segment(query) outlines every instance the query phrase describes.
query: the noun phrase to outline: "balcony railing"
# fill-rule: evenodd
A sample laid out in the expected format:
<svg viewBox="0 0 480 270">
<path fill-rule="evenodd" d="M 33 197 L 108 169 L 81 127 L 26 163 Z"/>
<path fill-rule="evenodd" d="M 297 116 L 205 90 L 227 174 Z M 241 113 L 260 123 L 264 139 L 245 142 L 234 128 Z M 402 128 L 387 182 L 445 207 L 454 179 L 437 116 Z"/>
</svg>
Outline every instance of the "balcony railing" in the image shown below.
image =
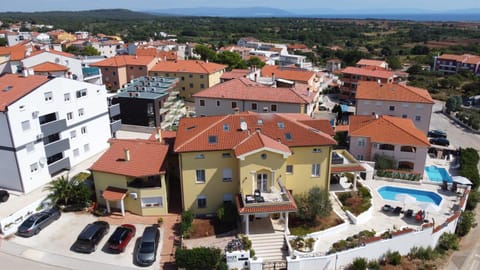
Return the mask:
<svg viewBox="0 0 480 270">
<path fill-rule="evenodd" d="M 66 157 L 64 158 L 59 160 L 52 163 L 48 165 L 48 168 L 50 175 L 53 175 L 65 169 L 69 169 L 71 168 L 70 161 L 68 157 Z"/>
<path fill-rule="evenodd" d="M 117 120 L 112 122 L 111 121 L 110 126 L 111 132 L 112 134 L 119 130 L 121 128 L 122 124 L 121 120 Z"/>
<path fill-rule="evenodd" d="M 110 106 L 109 107 L 109 113 L 110 117 L 114 117 L 115 116 L 120 115 L 120 104 L 116 103 L 118 104 L 114 104 Z"/>
<path fill-rule="evenodd" d="M 56 141 L 45 145 L 45 148 L 46 156 L 51 156 L 69 149 L 70 148 L 69 139 L 67 138 L 65 139 Z"/>
<path fill-rule="evenodd" d="M 96 67 L 84 67 L 83 69 L 82 67 L 82 72 L 84 79 L 86 79 L 92 77 L 100 76 L 100 69 Z"/>
<path fill-rule="evenodd" d="M 53 134 L 58 133 L 66 129 L 67 128 L 67 124 L 65 119 L 60 119 L 62 120 L 58 120 L 46 123 L 40 126 L 41 127 L 41 131 L 45 137 Z"/>
</svg>

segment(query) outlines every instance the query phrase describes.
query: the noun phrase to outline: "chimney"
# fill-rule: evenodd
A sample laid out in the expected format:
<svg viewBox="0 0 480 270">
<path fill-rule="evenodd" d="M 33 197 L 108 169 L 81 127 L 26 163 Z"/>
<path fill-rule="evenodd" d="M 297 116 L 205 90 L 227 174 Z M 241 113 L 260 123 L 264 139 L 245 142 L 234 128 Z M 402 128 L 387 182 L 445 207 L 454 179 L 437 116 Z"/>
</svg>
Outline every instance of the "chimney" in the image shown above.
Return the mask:
<svg viewBox="0 0 480 270">
<path fill-rule="evenodd" d="M 234 114 L 239 114 L 239 109 L 240 108 L 236 107 L 234 109 Z"/>
<path fill-rule="evenodd" d="M 189 107 L 187 106 L 185 106 L 186 112 L 186 118 L 189 118 Z"/>
<path fill-rule="evenodd" d="M 24 67 L 22 69 L 22 76 L 24 77 L 28 77 L 29 75 L 29 74 L 28 70 Z"/>
<path fill-rule="evenodd" d="M 310 89 L 311 88 L 307 87 L 307 96 L 310 96 Z"/>
<path fill-rule="evenodd" d="M 30 75 L 34 75 L 34 69 L 32 68 L 28 68 L 28 74 Z"/>
<path fill-rule="evenodd" d="M 163 144 L 162 132 L 161 128 L 158 128 L 157 131 L 157 133 L 155 137 L 157 138 L 158 142 L 161 142 L 159 143 Z"/>
<path fill-rule="evenodd" d="M 255 72 L 254 77 L 254 81 L 257 82 L 257 76 L 258 76 Z"/>
<path fill-rule="evenodd" d="M 272 72 L 272 82 L 276 81 L 275 80 L 275 74 L 276 73 Z"/>
<path fill-rule="evenodd" d="M 126 149 L 125 147 L 124 152 L 124 157 L 125 161 L 130 161 L 130 153 L 129 149 Z"/>
</svg>

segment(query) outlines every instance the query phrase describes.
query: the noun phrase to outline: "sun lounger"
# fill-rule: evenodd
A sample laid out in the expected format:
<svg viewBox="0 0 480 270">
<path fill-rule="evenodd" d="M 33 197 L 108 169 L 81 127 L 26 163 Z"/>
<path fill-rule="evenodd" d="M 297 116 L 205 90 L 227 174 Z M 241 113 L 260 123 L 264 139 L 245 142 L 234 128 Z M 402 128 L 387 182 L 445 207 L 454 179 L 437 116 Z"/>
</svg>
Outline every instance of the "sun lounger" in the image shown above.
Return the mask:
<svg viewBox="0 0 480 270">
<path fill-rule="evenodd" d="M 382 211 L 387 212 L 389 212 L 393 210 L 393 207 L 388 204 L 386 204 L 382 207 Z"/>
<path fill-rule="evenodd" d="M 405 213 L 405 217 L 409 218 L 413 216 L 413 210 L 412 209 L 408 209 Z"/>
<path fill-rule="evenodd" d="M 400 215 L 401 211 L 402 211 L 402 207 L 397 206 L 393 211 L 394 214 L 399 215 Z"/>
</svg>

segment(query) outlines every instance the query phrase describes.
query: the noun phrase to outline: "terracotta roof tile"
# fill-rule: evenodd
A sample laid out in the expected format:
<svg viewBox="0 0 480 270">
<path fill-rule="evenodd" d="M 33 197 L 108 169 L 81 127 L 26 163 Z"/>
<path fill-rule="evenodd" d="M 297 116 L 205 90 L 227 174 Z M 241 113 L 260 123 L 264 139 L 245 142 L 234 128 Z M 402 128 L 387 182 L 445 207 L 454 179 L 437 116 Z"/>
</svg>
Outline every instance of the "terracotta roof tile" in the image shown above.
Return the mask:
<svg viewBox="0 0 480 270">
<path fill-rule="evenodd" d="M 206 74 L 211 74 L 225 69 L 227 66 L 215 63 L 207 62 L 196 60 L 179 60 L 175 61 L 165 61 L 157 63 L 151 70 L 153 72 L 157 71 L 158 72 L 181 72 L 185 73 Z"/>
<path fill-rule="evenodd" d="M 146 66 L 153 62 L 156 58 L 152 56 L 144 56 L 122 55 L 116 55 L 118 56 L 111 57 L 101 61 L 91 64 L 89 65 L 91 66 L 104 67 L 113 67 L 134 66 Z"/>
<path fill-rule="evenodd" d="M 128 189 L 125 189 L 109 186 L 103 191 L 102 196 L 105 200 L 113 201 L 120 200 L 121 200 L 125 198 L 126 194 L 128 191 Z"/>
<path fill-rule="evenodd" d="M 231 79 L 235 79 L 239 78 L 244 77 L 248 74 L 249 74 L 250 70 L 246 69 L 234 69 L 230 71 L 222 74 L 221 79 L 227 79 L 227 80 Z"/>
<path fill-rule="evenodd" d="M 401 118 L 383 115 L 382 115 L 377 118 L 370 116 L 362 116 L 357 115 L 349 117 L 349 136 L 364 137 L 370 137 L 371 142 L 419 146 L 428 147 L 430 144 L 425 134 L 420 130 L 416 128 L 411 119 Z"/>
<path fill-rule="evenodd" d="M 261 76 L 264 77 L 272 77 L 272 74 L 275 74 L 275 77 L 278 78 L 294 81 L 308 83 L 308 81 L 315 77 L 315 73 L 314 72 L 296 68 L 282 68 L 278 66 L 272 65 L 265 65 L 261 70 Z"/>
<path fill-rule="evenodd" d="M 386 62 L 382 60 L 363 59 L 362 59 L 360 59 L 356 64 L 356 65 L 363 66 L 373 66 L 382 67 Z"/>
<path fill-rule="evenodd" d="M 359 165 L 340 166 L 334 166 L 332 163 L 331 169 L 331 173 L 336 173 L 349 172 L 353 172 L 366 171 L 366 170 L 363 166 Z"/>
<path fill-rule="evenodd" d="M 360 81 L 357 86 L 356 99 L 361 100 L 365 99 L 370 100 L 383 100 L 405 102 L 423 103 L 434 104 L 433 100 L 427 90 L 420 88 L 409 86 L 402 84 L 391 83 L 379 84 L 377 82 L 367 81 Z"/>
<path fill-rule="evenodd" d="M 251 152 L 257 150 L 265 148 L 275 150 L 282 153 L 291 153 L 290 149 L 285 145 L 269 137 L 264 135 L 260 131 L 254 133 L 241 142 L 233 148 L 236 156 L 240 156 Z"/>
<path fill-rule="evenodd" d="M 176 152 L 212 151 L 219 150 L 231 150 L 250 136 L 250 133 L 259 128 L 262 134 L 289 147 L 296 146 L 309 146 L 332 145 L 336 144 L 332 137 L 324 132 L 315 129 L 297 120 L 294 115 L 301 115 L 299 114 L 259 113 L 246 112 L 242 113 L 224 116 L 214 116 L 195 118 L 182 118 L 179 123 L 177 131 L 177 136 L 174 148 Z M 249 131 L 242 131 L 240 127 L 241 122 L 245 122 Z M 209 136 L 216 136 L 216 143 L 209 143 Z M 301 120 L 307 120 L 307 119 L 301 116 Z"/>
<path fill-rule="evenodd" d="M 341 70 L 341 73 L 346 74 L 358 75 L 362 76 L 366 76 L 370 77 L 375 78 L 389 79 L 394 77 L 394 72 L 380 69 L 377 70 L 365 68 L 355 67 L 346 67 L 345 69 Z"/>
<path fill-rule="evenodd" d="M 10 60 L 13 61 L 19 61 L 23 59 L 24 59 L 26 51 L 26 46 L 23 44 L 25 43 L 21 43 L 13 46 L 7 47 L 0 47 L 0 55 L 10 55 Z"/>
<path fill-rule="evenodd" d="M 32 67 L 35 72 L 49 72 L 64 71 L 68 71 L 69 69 L 69 68 L 63 65 L 58 64 L 49 62 L 46 62 L 39 64 Z"/>
<path fill-rule="evenodd" d="M 212 98 L 225 99 L 244 100 L 267 101 L 283 103 L 306 104 L 313 102 L 314 97 L 313 93 L 309 95 L 307 93 L 308 86 L 302 84 L 298 84 L 293 88 L 287 88 L 281 87 L 275 88 L 263 85 L 250 80 L 247 78 L 241 77 L 241 78 L 230 80 L 223 83 L 212 86 L 193 95 L 196 98 Z"/>
<path fill-rule="evenodd" d="M 44 53 L 49 53 L 57 55 L 66 57 L 75 58 L 75 55 L 66 52 L 54 50 L 48 50 L 41 49 L 43 50 L 36 50 L 32 51 L 30 55 L 27 57 L 26 58 L 30 57 Z"/>
<path fill-rule="evenodd" d="M 6 111 L 8 106 L 34 90 L 49 80 L 47 76 L 31 75 L 27 77 L 20 76 L 17 74 L 5 74 L 0 77 L 0 111 Z"/>
<path fill-rule="evenodd" d="M 142 140 L 110 139 L 110 148 L 89 168 L 93 171 L 97 171 L 114 174 L 123 175 L 134 177 L 142 177 L 155 175 L 159 175 L 168 151 L 168 145 L 148 140 Z M 130 153 L 130 160 L 126 161 L 125 158 L 125 149 L 128 149 Z"/>
</svg>

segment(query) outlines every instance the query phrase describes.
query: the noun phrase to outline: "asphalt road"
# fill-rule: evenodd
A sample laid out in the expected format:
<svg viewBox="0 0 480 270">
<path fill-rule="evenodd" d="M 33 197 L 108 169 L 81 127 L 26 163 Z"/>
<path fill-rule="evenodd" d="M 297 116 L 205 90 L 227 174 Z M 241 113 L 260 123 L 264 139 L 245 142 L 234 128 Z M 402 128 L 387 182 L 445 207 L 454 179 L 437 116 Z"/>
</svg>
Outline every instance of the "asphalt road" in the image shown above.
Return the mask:
<svg viewBox="0 0 480 270">
<path fill-rule="evenodd" d="M 468 148 L 469 147 L 474 148 L 480 151 L 480 134 L 476 134 L 453 121 L 441 112 L 444 103 L 436 100 L 434 105 L 430 125 L 430 129 L 438 129 L 446 131 L 451 146 L 456 147 Z"/>
</svg>

